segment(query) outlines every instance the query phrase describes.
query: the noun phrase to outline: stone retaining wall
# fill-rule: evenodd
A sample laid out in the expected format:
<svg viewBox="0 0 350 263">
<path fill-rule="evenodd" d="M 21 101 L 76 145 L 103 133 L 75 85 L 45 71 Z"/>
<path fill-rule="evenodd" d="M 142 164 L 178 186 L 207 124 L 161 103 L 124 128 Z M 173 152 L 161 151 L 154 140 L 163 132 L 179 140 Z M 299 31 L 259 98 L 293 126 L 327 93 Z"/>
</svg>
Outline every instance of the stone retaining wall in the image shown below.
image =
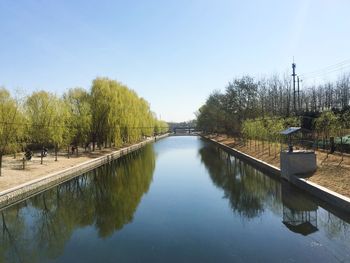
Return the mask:
<svg viewBox="0 0 350 263">
<path fill-rule="evenodd" d="M 211 142 L 226 150 L 227 152 L 231 153 L 238 158 L 246 161 L 258 169 L 273 176 L 277 178 L 281 178 L 281 172 L 279 168 L 261 160 L 253 157 L 238 150 L 234 148 L 232 148 L 224 144 L 208 138 L 202 135 L 200 135 L 202 138 Z"/>
</svg>

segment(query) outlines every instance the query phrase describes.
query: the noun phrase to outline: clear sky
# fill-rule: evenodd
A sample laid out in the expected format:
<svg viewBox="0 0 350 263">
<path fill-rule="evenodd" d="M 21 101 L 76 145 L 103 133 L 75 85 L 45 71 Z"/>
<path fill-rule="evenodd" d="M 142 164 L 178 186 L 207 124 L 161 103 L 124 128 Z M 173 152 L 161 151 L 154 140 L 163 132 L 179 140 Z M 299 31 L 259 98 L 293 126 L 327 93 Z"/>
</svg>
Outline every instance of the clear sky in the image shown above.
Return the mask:
<svg viewBox="0 0 350 263">
<path fill-rule="evenodd" d="M 298 73 L 313 71 L 345 60 L 350 59 L 350 0 L 257 0 L 253 1 L 217 0 L 175 0 L 161 1 L 145 0 L 141 1 L 65 0 L 54 1 L 46 0 L 0 0 L 0 86 L 4 86 L 12 91 L 18 88 L 30 92 L 43 89 L 54 92 L 60 95 L 69 88 L 79 86 L 88 89 L 96 76 L 104 76 L 121 81 L 149 101 L 153 110 L 163 119 L 170 121 L 182 121 L 194 118 L 194 113 L 214 89 L 224 89 L 229 81 L 244 74 L 255 76 L 286 72 L 289 68 L 294 55 Z"/>
</svg>

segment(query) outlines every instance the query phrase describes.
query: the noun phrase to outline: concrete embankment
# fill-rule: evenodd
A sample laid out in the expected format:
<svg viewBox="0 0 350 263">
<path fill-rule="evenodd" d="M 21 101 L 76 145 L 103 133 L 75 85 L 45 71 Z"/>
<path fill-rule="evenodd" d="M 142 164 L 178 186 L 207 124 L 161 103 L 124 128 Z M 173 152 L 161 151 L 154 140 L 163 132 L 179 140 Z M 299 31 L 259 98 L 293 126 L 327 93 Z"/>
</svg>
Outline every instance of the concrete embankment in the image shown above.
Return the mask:
<svg viewBox="0 0 350 263">
<path fill-rule="evenodd" d="M 105 155 L 84 162 L 76 165 L 72 167 L 52 173 L 42 177 L 17 186 L 0 192 L 0 209 L 8 206 L 44 191 L 50 188 L 60 184 L 80 175 L 112 161 L 139 149 L 143 147 L 147 144 L 158 140 L 168 136 L 168 134 L 164 134 L 156 137 L 157 138 L 153 137 L 139 143 L 126 147 Z"/>
<path fill-rule="evenodd" d="M 306 192 L 319 199 L 327 206 L 327 209 L 332 208 L 339 209 L 343 213 L 350 214 L 350 198 L 347 197 L 330 190 L 317 184 L 295 176 L 290 180 L 290 183 L 301 189 Z M 236 149 L 230 147 L 224 144 L 211 139 L 201 135 L 199 135 L 203 138 L 217 145 L 223 149 L 237 157 L 246 161 L 251 164 L 258 169 L 262 171 L 279 179 L 281 179 L 281 172 L 280 168 L 276 167 L 242 152 Z"/>
</svg>

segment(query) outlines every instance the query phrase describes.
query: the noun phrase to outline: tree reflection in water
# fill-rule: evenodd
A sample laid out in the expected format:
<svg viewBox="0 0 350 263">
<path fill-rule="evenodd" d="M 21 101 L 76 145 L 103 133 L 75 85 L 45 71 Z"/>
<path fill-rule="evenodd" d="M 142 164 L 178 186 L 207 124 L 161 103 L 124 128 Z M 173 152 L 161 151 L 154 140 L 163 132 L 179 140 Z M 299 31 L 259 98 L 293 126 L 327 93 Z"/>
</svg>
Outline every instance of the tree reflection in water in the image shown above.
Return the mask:
<svg viewBox="0 0 350 263">
<path fill-rule="evenodd" d="M 271 211 L 279 214 L 281 210 L 281 187 L 279 182 L 268 177 L 240 160 L 235 158 L 219 148 L 207 144 L 205 147 L 201 148 L 199 152 L 202 162 L 205 166 L 214 184 L 218 187 L 222 188 L 224 192 L 224 197 L 228 199 L 232 210 L 247 219 L 257 217 L 264 211 L 265 207 L 269 207 Z"/>
<path fill-rule="evenodd" d="M 210 144 L 203 144 L 206 145 L 199 150 L 199 154 L 202 162 L 205 166 L 214 184 L 224 190 L 224 197 L 228 199 L 231 209 L 246 219 L 257 217 L 267 208 L 275 214 L 281 216 L 281 220 L 287 228 L 295 233 L 306 235 L 316 232 L 320 226 L 329 238 L 336 238 L 340 237 L 345 240 L 349 241 L 349 224 L 350 220 L 349 216 L 342 216 L 342 220 L 327 210 L 319 209 L 318 202 L 314 199 L 298 190 L 286 182 L 279 182 L 260 172 L 251 166 L 233 157 L 223 150 Z"/>
<path fill-rule="evenodd" d="M 130 242 L 130 249 L 124 254 L 140 252 L 130 240 L 130 237 L 121 233 L 115 238 L 115 234 L 127 224 L 131 222 L 143 196 L 149 189 L 155 166 L 155 154 L 153 150 L 153 145 L 148 145 L 143 150 L 86 174 L 2 211 L 0 221 L 0 262 L 45 262 L 53 260 L 64 260 L 82 243 L 84 252 L 90 245 L 101 246 L 92 252 L 99 256 L 105 255 L 113 249 L 122 249 L 119 245 Z M 347 251 L 350 243 L 348 220 L 342 220 L 318 206 L 318 202 L 293 190 L 286 192 L 286 188 L 280 182 L 269 177 L 212 145 L 204 143 L 199 149 L 198 157 L 206 168 L 214 185 L 222 190 L 235 217 L 253 221 L 257 217 L 273 219 L 274 225 L 280 221 L 280 225 L 271 227 L 287 238 L 291 236 L 289 231 L 281 231 L 282 222 L 292 219 L 294 225 L 288 225 L 288 229 L 301 232 L 297 220 L 310 217 L 312 211 L 317 217 L 314 225 L 321 231 L 311 234 L 307 238 L 334 250 Z M 135 224 L 127 230 L 134 228 L 135 238 L 139 238 L 140 227 Z M 150 210 L 154 217 L 163 216 L 164 210 Z M 157 234 L 164 230 L 155 224 L 153 229 L 148 229 Z M 166 191 L 161 191 L 157 198 L 167 198 Z M 186 222 L 193 223 L 191 216 L 186 215 Z M 146 246 L 144 253 L 155 253 Z M 79 238 L 89 238 L 78 245 Z M 166 159 L 172 162 L 181 160 L 182 154 L 179 159 Z M 165 222 L 170 223 L 173 218 L 167 218 Z M 194 163 L 195 167 L 202 169 L 198 164 Z M 186 244 L 186 239 L 178 241 Z M 284 219 L 282 211 L 287 212 Z M 142 220 L 142 212 L 138 214 Z M 211 228 L 212 220 L 207 228 Z M 163 255 L 171 256 L 170 252 Z M 297 238 L 303 238 L 298 233 Z M 259 232 L 259 225 L 255 229 Z M 324 231 L 328 239 L 324 238 Z M 179 251 L 174 249 L 173 254 Z"/>
<path fill-rule="evenodd" d="M 147 145 L 142 149 L 127 156 L 103 166 L 14 206 L 1 211 L 0 262 L 38 262 L 48 259 L 53 259 L 61 254 L 67 241 L 71 238 L 72 234 L 76 229 L 88 226 L 94 226 L 102 239 L 111 235 L 133 220 L 133 216 L 144 193 L 148 191 L 152 178 L 155 166 L 155 154 L 152 145 Z"/>
</svg>

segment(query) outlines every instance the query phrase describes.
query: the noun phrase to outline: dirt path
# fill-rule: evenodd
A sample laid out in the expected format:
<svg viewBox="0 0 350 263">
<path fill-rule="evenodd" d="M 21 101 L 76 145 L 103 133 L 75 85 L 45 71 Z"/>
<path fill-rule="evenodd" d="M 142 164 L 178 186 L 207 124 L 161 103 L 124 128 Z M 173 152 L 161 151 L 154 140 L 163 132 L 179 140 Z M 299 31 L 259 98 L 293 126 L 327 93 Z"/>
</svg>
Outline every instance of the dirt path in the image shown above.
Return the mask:
<svg viewBox="0 0 350 263">
<path fill-rule="evenodd" d="M 71 167 L 84 162 L 91 159 L 96 158 L 111 152 L 118 149 L 105 149 L 101 150 L 98 150 L 94 152 L 84 152 L 82 149 L 78 155 L 74 154 L 68 159 L 66 153 L 60 153 L 58 157 L 58 161 L 55 161 L 55 157 L 53 153 L 51 155 L 49 152 L 48 156 L 43 158 L 43 164 L 40 164 L 40 158 L 37 153 L 31 160 L 26 162 L 24 171 L 23 168 L 22 154 L 18 154 L 15 160 L 13 156 L 5 156 L 3 160 L 2 176 L 0 178 L 0 192 L 8 189 L 55 172 Z"/>
<path fill-rule="evenodd" d="M 330 189 L 345 196 L 350 197 L 350 155 L 344 155 L 343 161 L 341 155 L 337 154 L 329 154 L 327 157 L 327 153 L 320 151 L 316 151 L 317 161 L 317 170 L 308 180 Z M 281 146 L 278 144 L 269 146 L 267 142 L 264 143 L 255 141 L 248 141 L 245 146 L 242 142 L 235 141 L 235 139 L 224 135 L 211 135 L 210 138 L 243 152 L 277 167 L 280 167 L 280 156 L 279 154 Z"/>
</svg>

